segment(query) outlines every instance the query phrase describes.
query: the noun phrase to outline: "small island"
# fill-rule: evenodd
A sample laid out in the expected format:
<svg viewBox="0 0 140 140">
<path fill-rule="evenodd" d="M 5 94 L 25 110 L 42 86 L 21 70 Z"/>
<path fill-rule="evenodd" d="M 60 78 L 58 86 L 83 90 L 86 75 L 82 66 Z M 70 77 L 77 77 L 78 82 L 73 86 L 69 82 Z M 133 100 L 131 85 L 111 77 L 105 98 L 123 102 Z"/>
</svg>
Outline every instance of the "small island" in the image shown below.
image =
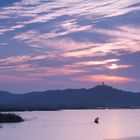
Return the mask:
<svg viewBox="0 0 140 140">
<path fill-rule="evenodd" d="M 24 119 L 18 115 L 13 113 L 0 113 L 0 123 L 9 123 L 22 122 L 24 121 Z"/>
</svg>

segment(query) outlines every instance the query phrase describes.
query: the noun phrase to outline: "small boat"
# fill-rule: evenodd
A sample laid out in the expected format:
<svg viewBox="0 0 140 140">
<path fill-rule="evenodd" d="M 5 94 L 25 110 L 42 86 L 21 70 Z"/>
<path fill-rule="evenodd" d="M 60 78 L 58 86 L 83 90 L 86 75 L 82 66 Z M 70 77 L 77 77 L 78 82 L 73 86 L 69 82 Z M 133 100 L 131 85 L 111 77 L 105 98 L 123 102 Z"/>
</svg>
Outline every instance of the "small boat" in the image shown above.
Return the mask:
<svg viewBox="0 0 140 140">
<path fill-rule="evenodd" d="M 99 118 L 97 118 L 99 117 L 95 118 L 94 122 L 97 124 L 99 123 Z"/>
</svg>

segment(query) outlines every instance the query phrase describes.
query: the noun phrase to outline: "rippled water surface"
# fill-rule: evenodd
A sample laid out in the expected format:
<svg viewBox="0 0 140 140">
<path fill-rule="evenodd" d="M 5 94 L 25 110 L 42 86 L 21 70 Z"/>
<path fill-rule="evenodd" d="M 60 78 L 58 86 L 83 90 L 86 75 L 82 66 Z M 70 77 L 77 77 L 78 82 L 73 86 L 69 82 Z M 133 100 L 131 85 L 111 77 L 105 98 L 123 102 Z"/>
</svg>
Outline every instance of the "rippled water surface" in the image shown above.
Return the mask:
<svg viewBox="0 0 140 140">
<path fill-rule="evenodd" d="M 67 110 L 63 111 L 49 111 L 21 112 L 17 112 L 17 114 L 21 115 L 25 120 L 25 122 L 20 123 L 6 124 L 2 124 L 4 128 L 0 128 L 0 140 L 140 140 L 140 110 Z M 98 115 L 99 119 L 100 117 L 99 124 L 94 124 L 94 120 Z"/>
</svg>

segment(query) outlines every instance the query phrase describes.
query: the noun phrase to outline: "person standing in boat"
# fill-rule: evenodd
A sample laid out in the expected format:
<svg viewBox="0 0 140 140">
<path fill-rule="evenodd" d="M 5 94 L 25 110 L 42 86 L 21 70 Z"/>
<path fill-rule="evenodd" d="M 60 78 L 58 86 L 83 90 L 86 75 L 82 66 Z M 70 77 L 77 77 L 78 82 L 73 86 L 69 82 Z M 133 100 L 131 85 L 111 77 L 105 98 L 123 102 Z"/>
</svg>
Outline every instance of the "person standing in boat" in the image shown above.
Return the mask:
<svg viewBox="0 0 140 140">
<path fill-rule="evenodd" d="M 97 124 L 99 123 L 99 117 L 95 118 L 94 122 Z"/>
</svg>

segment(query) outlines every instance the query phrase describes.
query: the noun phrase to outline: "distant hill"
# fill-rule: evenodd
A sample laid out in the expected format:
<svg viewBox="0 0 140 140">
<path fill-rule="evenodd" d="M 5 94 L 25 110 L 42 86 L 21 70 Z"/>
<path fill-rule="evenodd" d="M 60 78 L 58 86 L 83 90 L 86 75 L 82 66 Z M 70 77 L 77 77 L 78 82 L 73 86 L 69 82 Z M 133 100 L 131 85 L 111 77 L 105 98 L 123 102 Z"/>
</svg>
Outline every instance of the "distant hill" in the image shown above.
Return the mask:
<svg viewBox="0 0 140 140">
<path fill-rule="evenodd" d="M 0 91 L 0 111 L 21 110 L 49 110 L 70 109 L 85 109 L 106 108 L 140 108 L 140 93 L 135 93 L 116 89 L 112 87 L 105 85 L 98 85 L 98 86 L 88 89 L 75 89 L 55 90 L 50 90 L 42 92 L 33 92 L 25 94 L 13 94 L 8 92 L 2 91 Z"/>
</svg>

